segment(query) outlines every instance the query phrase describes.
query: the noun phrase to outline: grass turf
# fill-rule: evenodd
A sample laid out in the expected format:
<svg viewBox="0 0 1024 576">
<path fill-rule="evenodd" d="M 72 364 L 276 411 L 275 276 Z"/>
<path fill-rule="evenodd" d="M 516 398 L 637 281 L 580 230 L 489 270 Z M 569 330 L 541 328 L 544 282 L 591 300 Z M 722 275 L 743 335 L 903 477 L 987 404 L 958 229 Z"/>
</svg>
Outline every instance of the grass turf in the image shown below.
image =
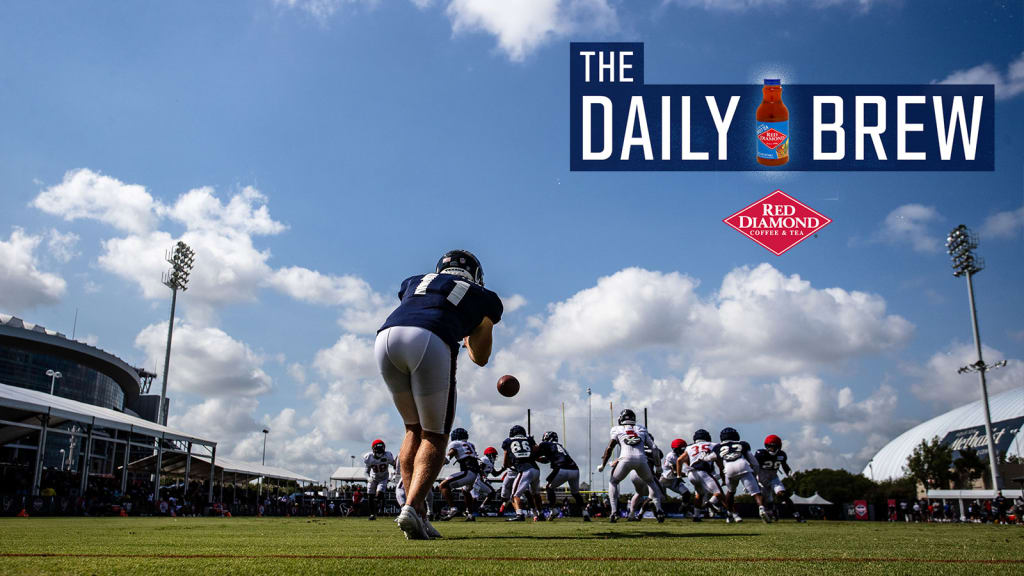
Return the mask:
<svg viewBox="0 0 1024 576">
<path fill-rule="evenodd" d="M 609 525 L 605 519 L 588 524 L 577 521 L 511 524 L 492 519 L 469 523 L 458 521 L 435 524 L 446 538 L 434 542 L 406 541 L 390 519 L 234 518 L 0 518 L 0 574 L 288 574 L 362 573 L 367 574 L 657 574 L 664 573 L 757 575 L 762 574 L 1024 574 L 1024 527 L 1012 526 L 814 522 L 800 525 L 790 522 L 768 525 L 749 520 L 739 525 L 727 525 L 719 521 L 698 524 L 676 520 Z"/>
</svg>

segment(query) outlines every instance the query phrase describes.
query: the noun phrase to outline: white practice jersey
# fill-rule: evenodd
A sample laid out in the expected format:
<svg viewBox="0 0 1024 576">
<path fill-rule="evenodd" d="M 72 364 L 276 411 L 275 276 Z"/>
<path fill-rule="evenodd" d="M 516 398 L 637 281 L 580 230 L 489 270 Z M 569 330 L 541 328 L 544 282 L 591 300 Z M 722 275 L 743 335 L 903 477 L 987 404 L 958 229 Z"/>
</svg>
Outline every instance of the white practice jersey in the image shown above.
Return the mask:
<svg viewBox="0 0 1024 576">
<path fill-rule="evenodd" d="M 484 457 L 479 458 L 479 470 L 480 478 L 483 479 L 487 478 L 494 470 L 494 464 L 492 460 L 488 457 L 484 456 Z"/>
<path fill-rule="evenodd" d="M 463 470 L 470 469 L 474 470 L 478 465 L 479 456 L 478 456 L 474 445 L 470 441 L 454 440 L 449 443 L 445 453 L 454 452 L 454 459 L 459 463 Z"/>
<path fill-rule="evenodd" d="M 610 438 L 618 442 L 620 449 L 619 458 L 629 460 L 641 460 L 646 461 L 647 457 L 645 452 L 645 448 L 655 448 L 654 440 L 643 426 L 635 425 L 619 425 L 610 429 Z"/>
<path fill-rule="evenodd" d="M 665 455 L 662 461 L 662 469 L 661 478 L 663 479 L 672 480 L 677 478 L 676 467 L 677 456 L 674 451 L 671 451 Z"/>
<path fill-rule="evenodd" d="M 369 478 L 384 480 L 388 479 L 389 475 L 389 466 L 394 467 L 397 465 L 391 451 L 385 451 L 381 456 L 377 456 L 372 451 L 363 454 L 363 461 L 366 468 L 366 473 Z"/>
<path fill-rule="evenodd" d="M 714 456 L 712 450 L 712 443 L 705 441 L 699 441 L 688 445 L 686 449 L 689 459 L 689 464 L 691 468 L 704 472 L 712 472 L 711 460 Z"/>
</svg>

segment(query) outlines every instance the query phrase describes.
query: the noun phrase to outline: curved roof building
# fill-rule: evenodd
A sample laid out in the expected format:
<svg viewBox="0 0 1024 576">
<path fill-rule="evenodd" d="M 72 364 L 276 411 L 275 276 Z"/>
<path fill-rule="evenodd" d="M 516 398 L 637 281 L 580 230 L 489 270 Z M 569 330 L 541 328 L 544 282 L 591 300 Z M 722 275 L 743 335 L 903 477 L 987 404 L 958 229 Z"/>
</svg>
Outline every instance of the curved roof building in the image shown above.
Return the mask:
<svg viewBox="0 0 1024 576">
<path fill-rule="evenodd" d="M 981 456 L 987 458 L 987 446 L 984 429 L 984 412 L 983 403 L 979 400 L 940 415 L 918 425 L 898 436 L 881 449 L 863 470 L 863 475 L 877 481 L 904 477 L 904 467 L 914 448 L 924 441 L 929 441 L 936 436 L 955 450 L 963 448 L 975 448 Z M 993 437 L 998 451 L 1007 455 L 1015 454 L 1024 457 L 1024 435 L 1020 432 L 1024 421 L 1024 385 L 989 397 L 989 402 L 993 427 Z"/>
<path fill-rule="evenodd" d="M 97 406 L 144 417 L 154 421 L 158 401 L 142 395 L 142 383 L 140 371 L 108 352 L 81 342 L 69 339 L 60 333 L 6 314 L 0 314 L 0 383 L 50 393 L 51 378 L 46 375 L 47 369 L 61 372 L 61 377 L 52 382 L 55 395 Z"/>
</svg>

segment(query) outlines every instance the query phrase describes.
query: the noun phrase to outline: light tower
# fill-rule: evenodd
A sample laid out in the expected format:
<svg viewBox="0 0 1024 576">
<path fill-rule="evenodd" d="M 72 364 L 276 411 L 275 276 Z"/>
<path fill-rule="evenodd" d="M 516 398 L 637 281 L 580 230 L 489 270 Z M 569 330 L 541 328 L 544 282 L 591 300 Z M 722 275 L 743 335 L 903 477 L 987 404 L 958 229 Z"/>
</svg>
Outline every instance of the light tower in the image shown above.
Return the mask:
<svg viewBox="0 0 1024 576">
<path fill-rule="evenodd" d="M 960 368 L 957 373 L 978 372 L 980 376 L 981 387 L 985 418 L 985 429 L 993 489 L 998 491 L 1002 488 L 998 465 L 998 457 L 993 440 L 991 418 L 987 391 L 986 372 L 990 369 L 1006 366 L 1005 360 L 992 365 L 986 365 L 983 359 L 973 288 L 973 275 L 984 269 L 984 261 L 975 255 L 974 251 L 978 246 L 977 238 L 963 223 L 952 230 L 947 239 L 946 246 L 951 258 L 955 277 L 966 276 L 974 339 L 978 360 L 974 363 Z"/>
<path fill-rule="evenodd" d="M 172 336 L 177 294 L 178 290 L 186 291 L 190 273 L 193 267 L 194 253 L 192 249 L 182 241 L 178 241 L 174 248 L 167 254 L 166 259 L 171 266 L 169 270 L 163 274 L 162 282 L 172 290 L 172 300 L 163 373 L 163 377 L 158 414 L 158 423 L 166 425 L 167 415 L 165 407 Z"/>
</svg>

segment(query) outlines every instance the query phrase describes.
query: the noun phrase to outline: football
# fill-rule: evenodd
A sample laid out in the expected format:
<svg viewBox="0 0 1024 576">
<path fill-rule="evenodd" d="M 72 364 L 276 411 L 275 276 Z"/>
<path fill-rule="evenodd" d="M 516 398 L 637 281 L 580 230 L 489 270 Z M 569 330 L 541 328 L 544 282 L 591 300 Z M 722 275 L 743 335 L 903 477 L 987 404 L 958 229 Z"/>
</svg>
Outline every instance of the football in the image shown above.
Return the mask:
<svg viewBox="0 0 1024 576">
<path fill-rule="evenodd" d="M 520 388 L 520 384 L 517 378 L 511 375 L 504 375 L 497 381 L 497 389 L 500 394 L 506 397 L 512 397 L 516 395 Z"/>
</svg>

